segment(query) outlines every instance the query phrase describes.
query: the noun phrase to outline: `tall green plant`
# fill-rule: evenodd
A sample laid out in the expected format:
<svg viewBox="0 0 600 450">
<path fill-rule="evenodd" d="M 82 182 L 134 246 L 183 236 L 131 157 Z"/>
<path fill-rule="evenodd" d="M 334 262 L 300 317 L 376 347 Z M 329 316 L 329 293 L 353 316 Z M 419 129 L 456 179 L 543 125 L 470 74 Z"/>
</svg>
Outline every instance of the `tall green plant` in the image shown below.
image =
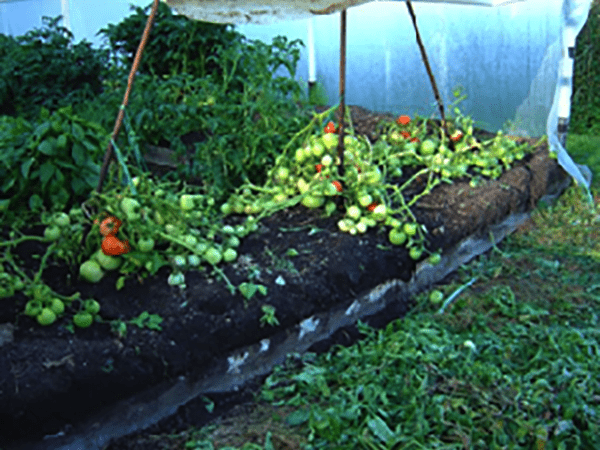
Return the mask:
<svg viewBox="0 0 600 450">
<path fill-rule="evenodd" d="M 52 111 L 60 107 L 91 99 L 102 90 L 102 81 L 106 73 L 108 51 L 93 49 L 90 43 L 85 41 L 73 45 L 73 34 L 66 28 L 58 25 L 61 16 L 55 18 L 43 17 L 43 28 L 31 30 L 25 35 L 14 38 L 0 35 L 0 114 L 21 115 L 31 119 L 37 116 L 41 108 L 46 108 Z"/>
<path fill-rule="evenodd" d="M 144 50 L 144 54 L 139 69 L 140 73 L 153 74 L 158 76 L 188 73 L 201 77 L 220 69 L 220 65 L 209 58 L 215 55 L 217 45 L 225 46 L 235 40 L 239 40 L 242 35 L 232 30 L 230 25 L 215 24 L 191 20 L 183 16 L 173 15 L 169 7 L 161 1 L 159 5 L 149 41 Z M 135 12 L 115 25 L 110 24 L 98 32 L 108 40 L 113 58 L 127 67 L 131 66 L 142 34 L 146 24 L 151 4 L 146 7 L 132 7 Z"/>
</svg>

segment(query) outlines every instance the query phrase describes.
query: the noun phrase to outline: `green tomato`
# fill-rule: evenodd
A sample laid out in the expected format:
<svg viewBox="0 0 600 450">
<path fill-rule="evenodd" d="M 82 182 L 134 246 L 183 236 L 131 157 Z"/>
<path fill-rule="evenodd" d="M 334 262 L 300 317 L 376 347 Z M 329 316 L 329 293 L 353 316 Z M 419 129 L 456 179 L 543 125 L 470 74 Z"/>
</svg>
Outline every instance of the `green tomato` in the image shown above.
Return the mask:
<svg viewBox="0 0 600 450">
<path fill-rule="evenodd" d="M 195 236 L 191 235 L 185 235 L 183 238 L 183 240 L 187 245 L 192 247 L 196 245 L 198 243 L 198 239 Z"/>
<path fill-rule="evenodd" d="M 273 201 L 276 203 L 281 203 L 285 202 L 288 198 L 288 196 L 284 193 L 281 193 L 277 194 L 273 197 Z"/>
<path fill-rule="evenodd" d="M 46 301 L 50 293 L 50 290 L 48 286 L 44 285 L 39 285 L 38 283 L 33 289 L 31 293 L 32 296 L 34 300 L 42 301 Z"/>
<path fill-rule="evenodd" d="M 195 247 L 196 252 L 200 254 L 203 254 L 208 248 L 209 247 L 207 243 L 205 242 L 199 242 Z"/>
<path fill-rule="evenodd" d="M 325 206 L 325 209 L 327 216 L 331 216 L 337 209 L 337 205 L 332 201 L 328 201 Z"/>
<path fill-rule="evenodd" d="M 121 201 L 120 206 L 122 210 L 127 216 L 130 220 L 134 220 L 140 217 L 138 212 L 141 206 L 137 200 L 128 197 L 124 197 Z"/>
<path fill-rule="evenodd" d="M 190 211 L 194 209 L 194 197 L 191 195 L 182 195 L 180 199 L 180 206 L 181 210 L 186 211 Z"/>
<path fill-rule="evenodd" d="M 83 302 L 84 311 L 92 315 L 95 315 L 99 313 L 100 309 L 100 303 L 93 299 L 88 299 Z"/>
<path fill-rule="evenodd" d="M 332 163 L 333 165 L 333 160 L 331 156 L 329 155 L 324 155 L 321 160 L 321 164 L 326 167 L 331 165 Z"/>
<path fill-rule="evenodd" d="M 409 255 L 411 259 L 416 260 L 417 260 L 421 257 L 422 253 L 422 249 L 418 247 L 412 247 L 409 251 Z"/>
<path fill-rule="evenodd" d="M 226 262 L 230 262 L 236 260 L 238 255 L 236 250 L 232 248 L 228 248 L 223 254 L 223 260 Z"/>
<path fill-rule="evenodd" d="M 287 180 L 290 174 L 289 168 L 285 167 L 279 167 L 276 172 L 276 178 L 279 182 L 283 182 Z"/>
<path fill-rule="evenodd" d="M 169 223 L 165 225 L 165 230 L 167 234 L 171 235 L 175 235 L 177 232 L 177 227 L 174 225 Z"/>
<path fill-rule="evenodd" d="M 301 203 L 306 207 L 311 209 L 321 207 L 324 203 L 324 197 L 318 196 L 307 195 L 307 196 L 303 198 Z"/>
<path fill-rule="evenodd" d="M 359 207 L 355 205 L 353 205 L 348 208 L 346 213 L 348 217 L 352 218 L 353 220 L 357 220 L 361 217 L 361 212 Z"/>
<path fill-rule="evenodd" d="M 386 219 L 387 215 L 387 210 L 385 205 L 381 204 L 377 206 L 376 206 L 372 213 L 374 218 L 377 220 L 381 221 Z"/>
<path fill-rule="evenodd" d="M 65 308 L 64 304 L 61 300 L 57 298 L 53 298 L 49 307 L 55 315 L 59 315 L 63 313 Z"/>
<path fill-rule="evenodd" d="M 187 261 L 186 257 L 182 255 L 175 255 L 173 258 L 173 263 L 178 267 L 183 267 L 186 265 Z"/>
<path fill-rule="evenodd" d="M 443 293 L 439 290 L 434 290 L 430 292 L 429 298 L 430 302 L 434 304 L 438 304 L 442 301 L 444 297 Z"/>
<path fill-rule="evenodd" d="M 212 265 L 215 265 L 221 262 L 222 258 L 222 254 L 218 249 L 214 248 L 209 248 L 203 255 L 206 261 Z"/>
<path fill-rule="evenodd" d="M 304 152 L 302 148 L 298 148 L 295 153 L 295 159 L 297 163 L 301 164 L 304 160 L 305 159 Z"/>
<path fill-rule="evenodd" d="M 52 225 L 45 228 L 44 233 L 44 238 L 48 241 L 57 241 L 61 234 L 60 228 L 57 226 Z"/>
<path fill-rule="evenodd" d="M 297 182 L 297 187 L 300 193 L 302 193 L 302 194 L 308 191 L 310 186 L 308 185 L 310 184 L 303 179 L 301 177 Z"/>
<path fill-rule="evenodd" d="M 431 155 L 435 153 L 436 147 L 435 143 L 431 140 L 427 139 L 427 140 L 422 141 L 420 150 L 423 155 Z"/>
<path fill-rule="evenodd" d="M 43 326 L 47 326 L 50 325 L 56 321 L 56 314 L 49 308 L 43 308 L 41 312 L 37 317 L 37 320 L 39 324 Z"/>
<path fill-rule="evenodd" d="M 101 268 L 108 271 L 115 270 L 121 265 L 122 260 L 117 257 L 104 254 L 100 249 L 93 255 L 93 259 L 100 264 Z"/>
<path fill-rule="evenodd" d="M 154 247 L 155 243 L 155 241 L 151 238 L 143 238 L 138 241 L 138 247 L 139 251 L 144 252 L 144 253 L 152 251 Z"/>
<path fill-rule="evenodd" d="M 406 235 L 410 236 L 414 236 L 417 232 L 417 224 L 415 223 L 405 223 L 403 227 L 403 230 Z"/>
<path fill-rule="evenodd" d="M 193 267 L 197 267 L 199 266 L 201 262 L 199 257 L 198 256 L 194 254 L 190 254 L 189 256 L 188 254 L 188 264 Z"/>
<path fill-rule="evenodd" d="M 220 208 L 222 214 L 226 216 L 227 215 L 228 215 L 232 212 L 232 208 L 230 204 L 226 202 L 227 203 L 223 203 Z"/>
<path fill-rule="evenodd" d="M 37 300 L 31 300 L 27 302 L 24 313 L 28 316 L 32 317 L 36 317 L 37 316 L 42 312 L 43 306 L 41 301 Z"/>
<path fill-rule="evenodd" d="M 321 143 L 317 142 L 311 148 L 312 155 L 314 155 L 316 157 L 321 158 L 323 155 L 325 151 L 325 148 Z"/>
<path fill-rule="evenodd" d="M 380 183 L 382 176 L 381 171 L 377 168 L 374 169 L 366 173 L 364 178 L 367 184 L 372 184 L 372 185 Z"/>
<path fill-rule="evenodd" d="M 405 233 L 395 228 L 394 228 L 390 230 L 388 237 L 389 237 L 389 241 L 394 245 L 401 245 L 405 243 L 407 239 L 407 237 Z"/>
<path fill-rule="evenodd" d="M 372 196 L 367 193 L 364 193 L 360 195 L 358 199 L 359 204 L 363 207 L 366 207 L 370 205 L 373 201 Z"/>
<path fill-rule="evenodd" d="M 431 265 L 436 265 L 440 263 L 442 258 L 440 254 L 438 253 L 433 253 L 429 258 L 429 260 L 428 260 Z"/>
<path fill-rule="evenodd" d="M 60 227 L 66 227 L 70 225 L 70 219 L 69 215 L 63 212 L 62 212 L 55 214 L 54 220 L 53 220 L 56 225 Z"/>
<path fill-rule="evenodd" d="M 345 148 L 350 149 L 355 149 L 359 146 L 359 142 L 357 138 L 349 135 L 345 135 L 344 138 L 344 144 Z"/>
<path fill-rule="evenodd" d="M 321 138 L 321 141 L 324 146 L 327 150 L 331 150 L 337 146 L 339 141 L 339 136 L 336 134 L 330 133 L 326 133 L 328 134 L 324 134 Z"/>
<path fill-rule="evenodd" d="M 73 316 L 73 321 L 75 325 L 76 326 L 80 328 L 87 328 L 92 325 L 93 320 L 93 316 L 90 314 L 86 312 L 81 312 Z"/>
<path fill-rule="evenodd" d="M 240 244 L 240 240 L 237 236 L 233 236 L 228 239 L 227 244 L 230 247 L 238 247 Z"/>
<path fill-rule="evenodd" d="M 85 280 L 91 283 L 96 283 L 100 281 L 104 275 L 104 273 L 100 266 L 97 262 L 92 260 L 88 260 L 80 265 L 80 276 Z"/>
</svg>

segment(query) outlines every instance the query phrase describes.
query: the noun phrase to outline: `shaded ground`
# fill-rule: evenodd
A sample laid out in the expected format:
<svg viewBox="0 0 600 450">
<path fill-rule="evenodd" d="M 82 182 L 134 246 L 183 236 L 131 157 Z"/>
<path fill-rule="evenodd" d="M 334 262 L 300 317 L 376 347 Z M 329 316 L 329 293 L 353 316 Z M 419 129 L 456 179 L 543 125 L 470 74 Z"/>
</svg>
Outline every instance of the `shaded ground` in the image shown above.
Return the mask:
<svg viewBox="0 0 600 450">
<path fill-rule="evenodd" d="M 267 287 L 268 296 L 257 295 L 245 304 L 242 295 L 231 296 L 223 282 L 204 272 L 186 273 L 187 290 L 167 285 L 168 269 L 163 269 L 155 277 L 127 283 L 121 291 L 114 290 L 116 274 L 108 275 L 97 285 L 82 283 L 70 276 L 68 267 L 54 264 L 45 271 L 43 278 L 56 291 L 67 294 L 79 291 L 84 299 L 92 296 L 102 304 L 102 318 L 128 320 L 146 311 L 163 317 L 160 332 L 128 325 L 126 336 L 119 336 L 106 324 L 98 324 L 72 334 L 59 323 L 45 329 L 29 318 L 17 315 L 27 300 L 21 293 L 0 303 L 0 405 L 0 447 L 25 437 L 29 440 L 56 433 L 99 409 L 164 381 L 183 375 L 192 379 L 201 377 L 214 360 L 235 349 L 258 342 L 315 314 L 352 301 L 357 296 L 390 279 L 409 280 L 416 266 L 406 249 L 389 246 L 386 233 L 371 230 L 364 235 L 354 236 L 338 231 L 338 217 L 324 218 L 313 211 L 300 207 L 283 211 L 263 221 L 258 233 L 242 240 L 237 263 L 222 268 L 235 286 L 249 278 Z M 448 248 L 463 238 L 499 221 L 511 213 L 530 210 L 554 182 L 566 176 L 548 154 L 545 144 L 497 180 L 472 189 L 466 180 L 441 185 L 419 202 L 413 212 L 429 231 L 427 249 Z M 234 395 L 222 395 L 215 411 L 209 415 L 200 401 L 182 408 L 177 415 L 152 428 L 151 432 L 182 430 L 188 424 L 200 425 L 229 406 L 251 399 L 252 385 Z M 395 117 L 372 114 L 362 108 L 352 107 L 352 117 L 357 133 L 377 138 L 376 125 L 382 119 Z M 26 242 L 12 250 L 32 274 L 40 265 L 35 256 L 44 253 L 46 245 L 38 242 Z M 112 450 L 130 448 L 162 448 L 159 440 L 151 444 L 146 435 L 121 438 L 108 447 Z M 261 326 L 262 306 L 266 304 L 275 307 L 278 326 Z M 285 255 L 289 248 L 297 249 L 298 255 L 293 258 Z M 34 234 L 42 235 L 42 227 L 29 230 Z M 490 138 L 490 134 L 482 132 L 478 138 Z M 339 335 L 337 342 L 350 341 Z M 398 312 L 405 311 L 409 305 L 403 305 Z M 2 239 L 9 239 L 4 229 Z"/>
</svg>

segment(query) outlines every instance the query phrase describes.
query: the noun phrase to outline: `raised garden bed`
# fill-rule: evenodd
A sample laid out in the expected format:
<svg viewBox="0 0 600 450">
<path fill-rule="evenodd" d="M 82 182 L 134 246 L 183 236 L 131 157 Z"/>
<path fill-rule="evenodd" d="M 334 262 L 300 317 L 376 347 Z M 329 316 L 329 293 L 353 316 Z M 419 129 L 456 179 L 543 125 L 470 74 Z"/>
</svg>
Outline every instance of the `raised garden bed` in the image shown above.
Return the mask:
<svg viewBox="0 0 600 450">
<path fill-rule="evenodd" d="M 284 361 L 287 354 L 326 349 L 333 343 L 349 343 L 358 335 L 354 325 L 358 319 L 377 327 L 403 315 L 410 308 L 412 295 L 440 281 L 464 262 L 486 251 L 523 222 L 540 199 L 559 195 L 571 181 L 549 153 L 545 142 L 500 177 L 472 187 L 466 179 L 439 185 L 410 208 L 420 224 L 426 225 L 427 250 L 442 249 L 442 261 L 437 266 L 410 257 L 407 247 L 390 245 L 388 234 L 373 229 L 355 236 L 339 231 L 337 216 L 325 217 L 318 211 L 299 206 L 283 210 L 262 220 L 258 231 L 242 240 L 237 261 L 222 268 L 226 276 L 236 286 L 250 278 L 266 288 L 267 296 L 258 294 L 246 301 L 240 293 L 232 295 L 222 281 L 194 271 L 186 273 L 186 290 L 167 284 L 168 269 L 163 268 L 154 276 L 115 290 L 116 274 L 109 274 L 98 285 L 70 279 L 68 267 L 56 263 L 43 272 L 48 286 L 65 294 L 80 291 L 83 298 L 94 297 L 102 304 L 102 318 L 108 320 L 136 318 L 146 311 L 162 318 L 161 331 L 150 329 L 140 320 L 141 327 L 129 325 L 124 336 L 102 322 L 73 334 L 60 325 L 44 328 L 22 316 L 15 327 L 15 318 L 25 300 L 16 295 L 15 301 L 5 300 L 0 305 L 0 447 L 18 448 L 17 441 L 39 442 L 44 435 L 56 435 L 33 448 L 73 448 L 75 442 L 99 449 L 110 440 L 143 428 L 177 412 L 177 407 L 202 394 L 237 391 L 241 395 L 246 384 Z M 373 114 L 361 108 L 351 107 L 355 132 L 377 140 L 377 125 L 383 117 L 394 121 L 394 116 Z M 27 267 L 35 268 L 40 262 L 32 256 L 43 254 L 48 244 L 27 241 L 13 249 Z M 264 322 L 264 304 L 275 308 L 278 324 L 273 326 Z M 495 136 L 489 133 L 477 131 L 481 140 Z M 31 229 L 30 234 L 42 234 L 43 227 Z M 539 140 L 514 138 L 533 145 Z"/>
</svg>

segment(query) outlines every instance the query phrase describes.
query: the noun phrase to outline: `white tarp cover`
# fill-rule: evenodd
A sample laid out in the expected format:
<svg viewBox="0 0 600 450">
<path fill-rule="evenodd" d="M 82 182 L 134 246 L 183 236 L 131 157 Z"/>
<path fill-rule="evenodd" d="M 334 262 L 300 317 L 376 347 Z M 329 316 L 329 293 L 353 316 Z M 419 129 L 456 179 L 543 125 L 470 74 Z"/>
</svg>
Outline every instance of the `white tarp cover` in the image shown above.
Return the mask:
<svg viewBox="0 0 600 450">
<path fill-rule="evenodd" d="M 162 0 L 176 11 L 193 19 L 210 22 L 244 24 L 244 23 L 267 24 L 283 21 L 306 19 L 316 15 L 322 15 L 331 14 L 352 7 L 380 0 Z M 524 0 L 413 0 L 417 2 L 442 3 L 450 3 L 470 5 L 495 6 L 516 2 Z"/>
</svg>

